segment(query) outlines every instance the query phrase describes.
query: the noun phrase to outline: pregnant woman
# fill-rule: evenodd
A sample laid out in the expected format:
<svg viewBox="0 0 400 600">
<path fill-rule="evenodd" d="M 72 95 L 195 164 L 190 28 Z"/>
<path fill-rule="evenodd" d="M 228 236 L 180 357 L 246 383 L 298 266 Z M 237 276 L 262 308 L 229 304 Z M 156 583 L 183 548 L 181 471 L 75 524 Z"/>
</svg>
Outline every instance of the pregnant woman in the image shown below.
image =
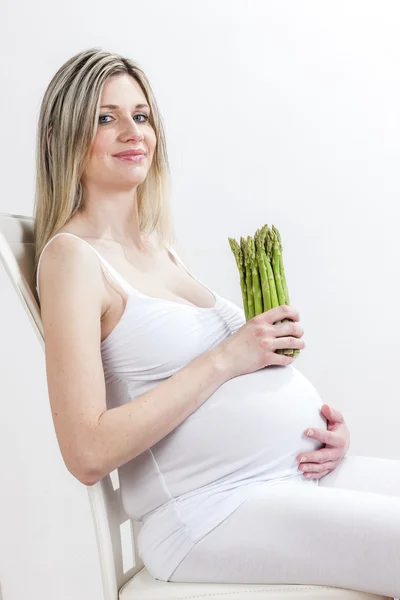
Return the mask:
<svg viewBox="0 0 400 600">
<path fill-rule="evenodd" d="M 278 348 L 305 348 L 299 314 L 293 307 L 281 306 L 246 322 L 243 311 L 191 275 L 173 248 L 168 195 L 168 160 L 161 118 L 149 83 L 143 71 L 130 60 L 94 48 L 71 58 L 54 76 L 43 98 L 38 133 L 35 229 L 37 280 L 45 338 L 48 388 L 56 434 L 66 466 L 84 485 L 92 485 L 118 467 L 123 505 L 128 516 L 143 522 L 138 547 L 148 570 L 155 578 L 171 581 L 316 584 L 342 587 L 400 597 L 400 461 L 344 456 L 350 441 L 342 415 L 323 404 L 315 388 L 292 364 L 295 358 L 275 353 Z M 294 322 L 277 323 L 287 317 Z"/>
</svg>

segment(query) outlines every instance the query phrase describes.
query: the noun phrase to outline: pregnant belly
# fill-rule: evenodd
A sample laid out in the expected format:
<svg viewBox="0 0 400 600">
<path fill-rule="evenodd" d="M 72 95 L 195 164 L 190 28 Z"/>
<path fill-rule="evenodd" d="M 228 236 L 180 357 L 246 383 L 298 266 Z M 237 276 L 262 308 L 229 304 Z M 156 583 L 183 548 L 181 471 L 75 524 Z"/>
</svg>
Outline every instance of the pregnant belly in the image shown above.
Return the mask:
<svg viewBox="0 0 400 600">
<path fill-rule="evenodd" d="M 215 485 L 235 486 L 250 480 L 266 481 L 274 478 L 299 475 L 296 457 L 299 453 L 319 449 L 322 444 L 303 435 L 308 427 L 326 428 L 326 419 L 319 413 L 323 402 L 313 385 L 294 367 L 277 367 L 268 368 L 232 379 L 224 384 L 198 409 L 170 434 L 152 448 L 152 452 L 165 482 L 174 498 L 205 486 Z"/>
</svg>

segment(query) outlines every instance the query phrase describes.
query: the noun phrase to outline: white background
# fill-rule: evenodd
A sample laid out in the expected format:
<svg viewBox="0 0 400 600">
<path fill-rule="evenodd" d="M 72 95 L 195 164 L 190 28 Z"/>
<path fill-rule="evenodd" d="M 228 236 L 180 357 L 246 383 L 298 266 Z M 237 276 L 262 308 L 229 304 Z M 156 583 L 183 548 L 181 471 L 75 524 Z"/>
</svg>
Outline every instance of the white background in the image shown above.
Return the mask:
<svg viewBox="0 0 400 600">
<path fill-rule="evenodd" d="M 181 0 L 169 1 L 71 0 L 65 3 L 2 0 L 0 35 L 1 194 L 0 212 L 31 215 L 33 208 L 34 162 L 36 123 L 42 95 L 54 72 L 73 54 L 93 46 L 125 54 L 140 64 L 150 79 L 165 122 L 174 188 L 174 216 L 183 256 L 195 274 L 217 292 L 241 304 L 238 274 L 226 237 L 252 234 L 263 223 L 274 224 L 281 230 L 291 302 L 300 312 L 307 348 L 295 364 L 319 390 L 322 400 L 343 411 L 353 436 L 350 453 L 400 459 L 398 427 L 400 418 L 398 376 L 400 367 L 399 250 L 400 8 L 397 1 L 337 0 L 331 1 Z M 86 489 L 65 470 L 55 438 L 47 396 L 44 361 L 39 345 L 4 271 L 0 269 L 0 323 L 1 415 L 0 450 L 1 495 L 0 506 L 0 582 L 2 599 L 100 600 L 100 575 Z"/>
</svg>

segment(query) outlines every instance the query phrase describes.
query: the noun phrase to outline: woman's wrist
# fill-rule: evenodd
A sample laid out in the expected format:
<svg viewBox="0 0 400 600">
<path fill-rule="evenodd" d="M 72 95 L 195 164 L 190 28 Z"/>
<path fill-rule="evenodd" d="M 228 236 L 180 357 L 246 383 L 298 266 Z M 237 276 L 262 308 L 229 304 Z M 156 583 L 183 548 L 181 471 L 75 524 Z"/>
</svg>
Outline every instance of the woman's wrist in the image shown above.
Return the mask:
<svg viewBox="0 0 400 600">
<path fill-rule="evenodd" d="M 222 343 L 217 346 L 208 352 L 208 357 L 211 363 L 212 367 L 213 374 L 219 385 L 221 385 L 236 375 L 233 368 L 232 362 L 225 349 L 224 343 Z"/>
</svg>

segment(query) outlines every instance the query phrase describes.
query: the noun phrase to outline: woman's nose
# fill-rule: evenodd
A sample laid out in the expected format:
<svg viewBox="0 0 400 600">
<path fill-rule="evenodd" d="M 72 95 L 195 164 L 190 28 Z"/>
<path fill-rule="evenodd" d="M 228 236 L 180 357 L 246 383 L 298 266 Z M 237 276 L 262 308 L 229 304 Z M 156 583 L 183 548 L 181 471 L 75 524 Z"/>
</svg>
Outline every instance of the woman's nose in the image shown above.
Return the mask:
<svg viewBox="0 0 400 600">
<path fill-rule="evenodd" d="M 126 141 L 130 139 L 143 139 L 144 135 L 141 129 L 139 124 L 131 119 L 126 121 L 125 125 L 122 130 L 121 134 L 122 140 Z"/>
</svg>

